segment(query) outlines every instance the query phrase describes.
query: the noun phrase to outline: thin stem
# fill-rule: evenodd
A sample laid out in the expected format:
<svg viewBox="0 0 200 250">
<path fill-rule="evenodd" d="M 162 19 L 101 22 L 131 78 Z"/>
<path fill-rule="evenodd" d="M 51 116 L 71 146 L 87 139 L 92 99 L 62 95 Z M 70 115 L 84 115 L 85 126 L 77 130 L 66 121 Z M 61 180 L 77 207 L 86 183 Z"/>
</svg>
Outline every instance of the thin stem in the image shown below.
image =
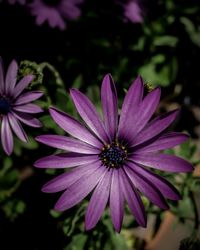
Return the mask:
<svg viewBox="0 0 200 250">
<path fill-rule="evenodd" d="M 191 200 L 193 204 L 194 214 L 195 217 L 194 218 L 195 223 L 194 226 L 194 232 L 195 234 L 198 230 L 199 226 L 199 217 L 198 210 L 195 199 L 194 194 L 195 193 L 191 192 L 190 193 Z"/>
</svg>

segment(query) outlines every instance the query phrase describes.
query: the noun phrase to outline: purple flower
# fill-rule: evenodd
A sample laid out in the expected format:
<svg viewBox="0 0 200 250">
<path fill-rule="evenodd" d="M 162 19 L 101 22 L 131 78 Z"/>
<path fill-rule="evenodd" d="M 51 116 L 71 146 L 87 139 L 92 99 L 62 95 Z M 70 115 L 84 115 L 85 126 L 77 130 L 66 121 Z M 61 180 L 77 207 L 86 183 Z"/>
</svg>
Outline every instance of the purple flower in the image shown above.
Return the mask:
<svg viewBox="0 0 200 250">
<path fill-rule="evenodd" d="M 50 115 L 57 124 L 69 134 L 75 138 L 58 135 L 42 135 L 37 137 L 36 140 L 49 146 L 64 150 L 69 152 L 44 157 L 36 162 L 35 166 L 41 168 L 74 168 L 55 178 L 42 187 L 42 192 L 52 193 L 61 191 L 65 191 L 55 205 L 56 210 L 63 211 L 72 207 L 77 204 L 91 192 L 93 192 L 87 209 L 85 223 L 87 231 L 94 227 L 100 218 L 108 202 L 109 203 L 111 215 L 115 230 L 119 232 L 121 228 L 124 210 L 124 200 L 128 203 L 131 211 L 139 225 L 146 227 L 146 220 L 145 209 L 140 196 L 139 191 L 145 195 L 149 200 L 158 206 L 163 209 L 168 209 L 166 199 L 176 200 L 180 199 L 179 193 L 168 181 L 152 172 L 148 168 L 157 169 L 172 172 L 185 172 L 192 171 L 193 168 L 190 163 L 178 157 L 156 152 L 158 151 L 172 147 L 183 142 L 189 137 L 185 134 L 173 132 L 164 132 L 169 125 L 174 121 L 178 113 L 177 110 L 152 118 L 152 116 L 158 105 L 160 97 L 160 89 L 157 88 L 150 92 L 147 96 L 143 97 L 144 86 L 141 77 L 137 78 L 128 90 L 122 106 L 120 118 L 118 122 L 118 100 L 115 85 L 109 73 L 103 80 L 101 91 L 101 95 L 103 115 L 103 121 L 99 116 L 95 108 L 88 98 L 76 89 L 71 89 L 70 94 L 77 110 L 86 125 L 82 124 L 67 114 L 54 108 L 50 108 Z"/>
<path fill-rule="evenodd" d="M 13 5 L 17 3 L 22 4 L 20 5 L 24 5 L 26 2 L 26 0 L 8 0 L 8 3 L 12 5 Z"/>
<path fill-rule="evenodd" d="M 41 112 L 43 110 L 38 106 L 31 103 L 33 101 L 37 99 L 42 96 L 42 92 L 38 91 L 32 91 L 24 92 L 25 88 L 30 84 L 34 77 L 32 75 L 28 75 L 21 79 L 18 84 L 16 84 L 18 67 L 17 62 L 14 60 L 11 62 L 8 68 L 7 73 L 4 80 L 3 67 L 3 63 L 0 57 L 0 109 L 1 131 L 1 140 L 2 146 L 6 154 L 10 155 L 13 150 L 13 131 L 16 135 L 21 141 L 27 142 L 27 136 L 21 124 L 21 122 L 29 126 L 34 127 L 40 127 L 41 125 L 40 121 L 32 116 L 32 114 Z"/>
<path fill-rule="evenodd" d="M 46 21 L 48 22 L 49 26 L 53 28 L 57 27 L 63 30 L 66 28 L 66 24 L 64 20 L 65 19 L 70 20 L 74 20 L 78 18 L 81 14 L 81 10 L 76 6 L 84 1 L 82 0 L 60 0 L 54 1 L 38 0 L 34 0 L 30 5 L 30 10 L 32 15 L 36 16 L 36 21 L 37 25 L 41 25 Z"/>
<path fill-rule="evenodd" d="M 142 9 L 139 4 L 137 0 L 131 0 L 125 5 L 124 6 L 124 15 L 127 19 L 133 23 L 142 23 L 143 21 L 143 13 Z"/>
</svg>

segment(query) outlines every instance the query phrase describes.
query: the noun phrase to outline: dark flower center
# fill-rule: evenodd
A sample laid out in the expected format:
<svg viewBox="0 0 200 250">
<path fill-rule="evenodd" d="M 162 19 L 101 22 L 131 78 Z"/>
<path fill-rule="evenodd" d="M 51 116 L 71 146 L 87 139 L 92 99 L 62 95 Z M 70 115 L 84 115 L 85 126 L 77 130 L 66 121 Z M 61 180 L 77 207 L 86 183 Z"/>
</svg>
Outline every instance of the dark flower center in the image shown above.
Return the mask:
<svg viewBox="0 0 200 250">
<path fill-rule="evenodd" d="M 123 146 L 118 143 L 118 142 L 114 142 L 110 144 L 109 144 L 102 148 L 102 151 L 99 155 L 100 160 L 102 161 L 103 165 L 109 168 L 118 168 L 122 166 L 127 158 L 127 149 Z"/>
<path fill-rule="evenodd" d="M 43 1 L 46 5 L 54 7 L 58 5 L 60 5 L 58 4 L 62 1 L 60 0 L 43 0 Z"/>
<path fill-rule="evenodd" d="M 9 112 L 11 108 L 10 101 L 8 99 L 0 97 L 0 114 L 7 115 L 5 114 L 9 113 Z"/>
</svg>

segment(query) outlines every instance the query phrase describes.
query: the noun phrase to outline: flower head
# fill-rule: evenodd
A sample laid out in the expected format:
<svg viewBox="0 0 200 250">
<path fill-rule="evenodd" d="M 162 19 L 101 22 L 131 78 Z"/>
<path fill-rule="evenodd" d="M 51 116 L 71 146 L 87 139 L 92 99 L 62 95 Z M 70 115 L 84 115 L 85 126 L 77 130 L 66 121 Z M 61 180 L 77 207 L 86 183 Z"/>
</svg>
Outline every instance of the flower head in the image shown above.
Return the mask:
<svg viewBox="0 0 200 250">
<path fill-rule="evenodd" d="M 63 30 L 66 28 L 66 24 L 64 20 L 65 19 L 70 20 L 74 20 L 78 18 L 81 14 L 81 10 L 76 6 L 84 1 L 82 0 L 53 0 L 49 1 L 45 0 L 34 0 L 30 5 L 30 10 L 32 15 L 36 17 L 36 21 L 37 25 L 41 25 L 46 21 L 48 22 L 49 26 L 53 28 L 57 27 Z"/>
<path fill-rule="evenodd" d="M 143 13 L 142 9 L 139 4 L 137 0 L 131 0 L 125 5 L 124 6 L 124 15 L 127 19 L 133 23 L 142 23 L 143 21 Z"/>
<path fill-rule="evenodd" d="M 77 110 L 79 114 L 85 123 L 85 126 L 67 114 L 54 108 L 50 108 L 50 115 L 57 124 L 69 134 L 75 138 L 58 135 L 42 135 L 37 137 L 36 140 L 50 146 L 70 152 L 45 157 L 39 160 L 35 164 L 36 167 L 45 168 L 67 168 L 76 167 L 50 181 L 43 187 L 43 191 L 49 193 L 65 191 L 55 205 L 55 209 L 61 211 L 71 208 L 85 198 L 89 193 L 93 191 L 87 210 L 85 222 L 86 228 L 88 230 L 94 227 L 100 218 L 108 202 L 109 203 L 112 220 L 116 231 L 120 231 L 122 223 L 124 210 L 124 202 L 127 202 L 131 211 L 139 225 L 146 227 L 146 218 L 144 206 L 140 197 L 140 192 L 144 194 L 149 200 L 158 206 L 163 209 L 168 209 L 166 199 L 176 200 L 180 199 L 179 193 L 168 181 L 149 170 L 149 168 L 157 169 L 172 172 L 185 172 L 193 170 L 191 164 L 180 158 L 173 155 L 162 154 L 157 152 L 158 151 L 172 147 L 185 141 L 189 136 L 181 133 L 171 132 L 166 133 L 165 130 L 176 118 L 178 111 L 176 110 L 160 116 L 152 118 L 160 99 L 160 89 L 157 88 L 150 92 L 147 96 L 143 97 L 144 84 L 139 76 L 130 87 L 125 97 L 121 110 L 119 121 L 118 120 L 118 100 L 115 85 L 110 75 L 106 75 L 103 81 L 101 89 L 101 96 L 103 115 L 103 121 L 99 116 L 95 108 L 88 98 L 76 89 L 71 89 L 70 94 Z"/>
<path fill-rule="evenodd" d="M 24 77 L 16 84 L 18 68 L 17 62 L 14 60 L 11 62 L 8 68 L 7 73 L 4 80 L 3 67 L 2 61 L 0 57 L 0 110 L 1 132 L 1 142 L 4 150 L 9 156 L 13 150 L 13 131 L 16 135 L 21 141 L 27 142 L 27 136 L 21 124 L 21 122 L 29 126 L 34 127 L 40 127 L 41 125 L 40 121 L 32 116 L 32 114 L 41 112 L 42 110 L 38 105 L 30 103 L 35 100 L 36 100 L 42 96 L 42 92 L 38 91 L 24 91 L 26 87 L 30 84 L 34 77 L 32 75 L 28 75 Z"/>
</svg>

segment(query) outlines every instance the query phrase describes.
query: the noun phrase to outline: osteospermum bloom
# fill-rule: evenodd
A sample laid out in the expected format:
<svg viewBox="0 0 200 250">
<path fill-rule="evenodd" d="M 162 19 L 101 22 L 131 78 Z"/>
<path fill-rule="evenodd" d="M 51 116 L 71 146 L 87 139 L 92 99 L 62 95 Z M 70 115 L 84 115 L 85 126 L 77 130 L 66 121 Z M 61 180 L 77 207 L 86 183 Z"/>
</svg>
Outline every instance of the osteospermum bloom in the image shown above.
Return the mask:
<svg viewBox="0 0 200 250">
<path fill-rule="evenodd" d="M 81 14 L 81 12 L 77 5 L 83 2 L 83 0 L 34 0 L 30 5 L 30 10 L 32 15 L 36 16 L 36 24 L 41 26 L 44 22 L 48 22 L 49 26 L 52 28 L 58 27 L 63 31 L 66 27 L 65 19 L 70 20 L 74 20 L 78 18 Z"/>
<path fill-rule="evenodd" d="M 28 75 L 24 77 L 16 84 L 18 68 L 17 62 L 14 60 L 11 62 L 8 68 L 7 73 L 4 80 L 3 67 L 2 62 L 0 57 L 0 111 L 1 133 L 1 140 L 2 146 L 6 154 L 10 155 L 13 150 L 13 131 L 16 135 L 21 141 L 27 142 L 27 136 L 21 124 L 21 122 L 29 126 L 34 127 L 40 127 L 41 125 L 40 121 L 32 116 L 32 114 L 41 112 L 42 110 L 38 105 L 30 103 L 35 100 L 36 100 L 42 96 L 42 92 L 38 91 L 24 91 L 26 87 L 30 84 L 34 77 L 32 75 Z"/>
<path fill-rule="evenodd" d="M 124 15 L 127 19 L 133 23 L 142 23 L 143 21 L 143 13 L 142 9 L 137 0 L 132 0 L 128 1 L 128 3 L 124 5 Z"/>
<path fill-rule="evenodd" d="M 143 193 L 149 200 L 158 206 L 163 209 L 168 209 L 166 199 L 176 200 L 180 199 L 179 193 L 168 181 L 152 172 L 149 168 L 151 168 L 173 172 L 185 172 L 193 170 L 191 164 L 184 160 L 173 155 L 158 153 L 158 151 L 172 147 L 183 142 L 189 137 L 185 134 L 173 132 L 164 132 L 167 127 L 175 120 L 178 112 L 177 110 L 152 118 L 160 99 L 160 89 L 156 88 L 144 97 L 143 95 L 144 85 L 142 80 L 139 76 L 130 87 L 125 97 L 121 110 L 120 117 L 118 121 L 118 100 L 115 85 L 110 75 L 106 75 L 103 81 L 101 89 L 101 96 L 103 116 L 103 120 L 101 119 L 94 106 L 86 96 L 76 89 L 71 89 L 70 94 L 78 112 L 86 125 L 82 124 L 67 114 L 55 108 L 50 108 L 50 115 L 57 124 L 69 134 L 75 138 L 58 135 L 41 135 L 35 139 L 40 142 L 55 148 L 65 150 L 69 152 L 44 157 L 36 162 L 35 166 L 41 168 L 74 168 L 55 178 L 42 187 L 43 192 L 51 193 L 55 192 L 64 191 L 64 192 L 55 205 L 55 209 L 61 211 L 68 209 L 79 203 L 83 199 L 91 192 L 93 191 L 86 213 L 85 225 L 87 230 L 93 228 L 100 218 L 108 202 L 109 203 L 111 216 L 116 231 L 120 232 L 124 210 L 124 202 L 126 201 L 138 224 L 144 227 L 146 226 L 146 220 L 145 209 L 139 192 Z"/>
</svg>

